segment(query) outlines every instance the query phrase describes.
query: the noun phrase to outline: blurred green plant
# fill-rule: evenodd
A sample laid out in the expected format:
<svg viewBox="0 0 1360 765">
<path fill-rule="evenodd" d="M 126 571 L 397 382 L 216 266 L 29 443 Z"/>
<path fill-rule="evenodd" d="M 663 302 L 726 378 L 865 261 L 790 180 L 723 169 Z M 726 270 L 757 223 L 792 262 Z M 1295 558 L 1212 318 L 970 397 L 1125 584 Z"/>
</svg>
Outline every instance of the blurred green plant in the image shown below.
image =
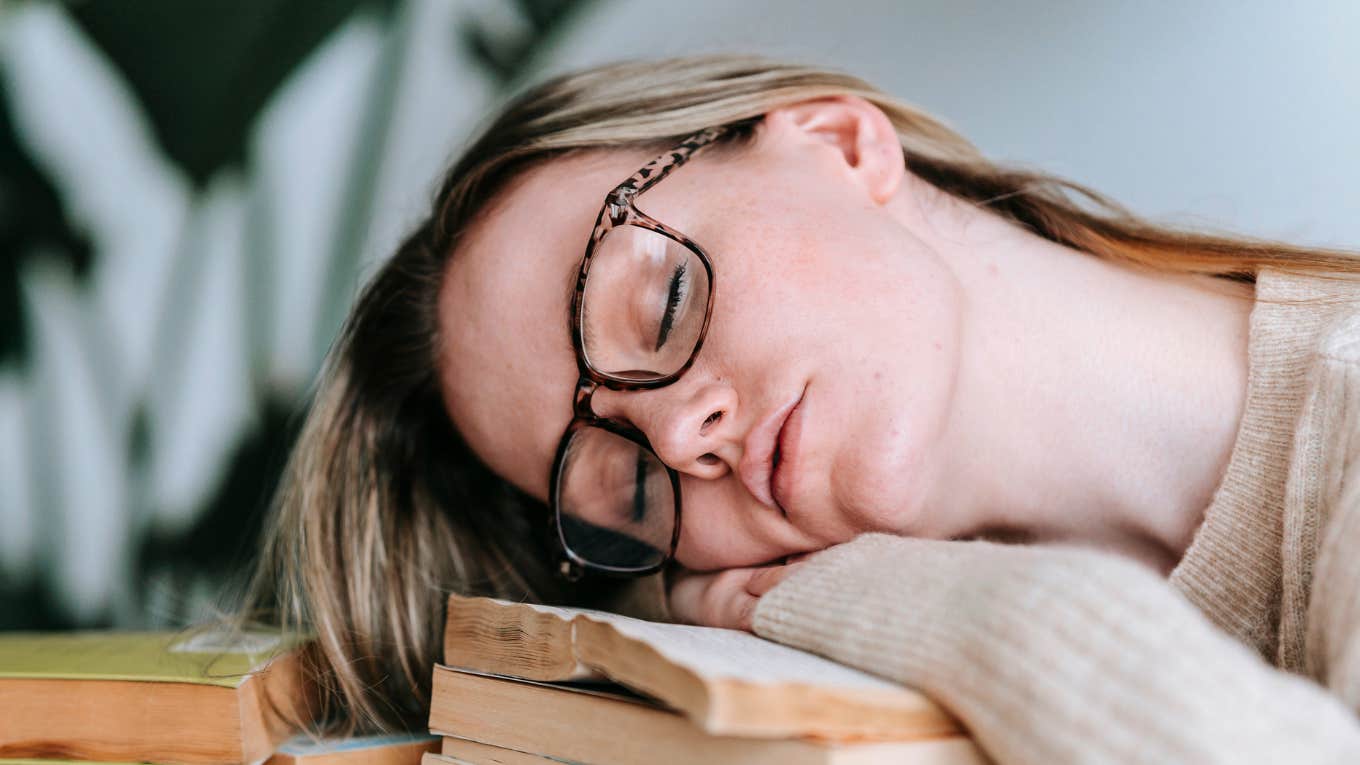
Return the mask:
<svg viewBox="0 0 1360 765">
<path fill-rule="evenodd" d="M 486 105 L 531 66 L 536 50 L 586 0 L 332 0 L 328 2 L 140 0 L 59 5 L 17 1 L 0 6 L 0 419 L 0 581 L 0 629 L 170 625 L 196 618 L 248 558 L 295 429 L 308 382 L 351 299 L 365 261 L 392 245 L 393 221 L 411 215 L 383 184 L 384 171 L 419 160 L 404 140 L 425 123 L 410 101 L 461 98 L 459 129 L 470 128 Z M 430 88 L 427 59 L 457 67 L 452 76 L 477 86 L 401 98 L 404 88 Z M 312 130 L 343 169 L 286 164 Z M 128 241 L 157 244 L 151 235 L 117 238 L 144 212 L 171 233 L 160 249 L 127 252 Z M 280 340 L 283 302 L 307 304 L 301 345 Z M 459 137 L 426 125 L 426 155 L 446 157 Z M 298 175 L 345 186 L 296 199 Z M 297 267 L 296 242 L 308 243 L 319 262 Z M 443 47 L 445 56 L 420 58 L 421 46 Z M 110 168 L 140 172 L 139 177 L 107 178 Z M 73 93 L 44 91 L 57 82 L 74 86 Z M 145 346 L 145 374 L 139 374 L 136 349 Z M 35 46 L 47 34 L 65 46 Z M 427 182 L 443 168 L 426 161 Z M 141 325 L 147 336 L 118 335 Z"/>
</svg>

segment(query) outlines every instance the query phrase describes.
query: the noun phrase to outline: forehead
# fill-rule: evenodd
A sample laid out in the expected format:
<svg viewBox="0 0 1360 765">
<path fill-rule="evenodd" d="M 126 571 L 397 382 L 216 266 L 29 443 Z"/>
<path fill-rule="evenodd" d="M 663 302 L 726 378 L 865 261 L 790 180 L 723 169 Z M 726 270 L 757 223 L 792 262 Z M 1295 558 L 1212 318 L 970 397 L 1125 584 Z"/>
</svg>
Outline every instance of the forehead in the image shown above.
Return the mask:
<svg viewBox="0 0 1360 765">
<path fill-rule="evenodd" d="M 447 411 L 471 448 L 497 473 L 544 501 L 556 443 L 571 418 L 573 387 L 577 373 L 568 324 L 569 291 L 605 195 L 654 156 L 654 152 L 610 151 L 562 157 L 528 171 L 481 212 L 451 258 L 440 293 L 441 383 Z M 678 190 L 694 164 L 683 168 L 641 197 L 641 207 L 650 210 Z"/>
</svg>

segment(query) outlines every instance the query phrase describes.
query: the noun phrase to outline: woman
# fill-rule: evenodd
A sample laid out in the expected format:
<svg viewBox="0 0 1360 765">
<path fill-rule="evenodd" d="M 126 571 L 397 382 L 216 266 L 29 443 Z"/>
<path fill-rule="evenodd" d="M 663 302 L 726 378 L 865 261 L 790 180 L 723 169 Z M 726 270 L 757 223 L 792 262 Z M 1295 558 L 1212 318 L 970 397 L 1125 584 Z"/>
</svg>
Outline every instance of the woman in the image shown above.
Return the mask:
<svg viewBox="0 0 1360 765">
<path fill-rule="evenodd" d="M 1000 763 L 1100 761 L 1327 761 L 1360 751 L 1360 572 L 1347 550 L 1360 539 L 1360 260 L 1356 254 L 1165 230 L 1059 178 L 992 164 L 947 127 L 850 76 L 753 59 L 720 57 L 613 65 L 552 80 L 515 99 L 447 173 L 430 214 L 365 288 L 333 352 L 288 468 L 254 592 L 253 610 L 318 633 L 334 718 L 355 725 L 422 725 L 446 590 L 608 607 L 638 615 L 743 629 L 920 687 L 957 714 Z"/>
</svg>

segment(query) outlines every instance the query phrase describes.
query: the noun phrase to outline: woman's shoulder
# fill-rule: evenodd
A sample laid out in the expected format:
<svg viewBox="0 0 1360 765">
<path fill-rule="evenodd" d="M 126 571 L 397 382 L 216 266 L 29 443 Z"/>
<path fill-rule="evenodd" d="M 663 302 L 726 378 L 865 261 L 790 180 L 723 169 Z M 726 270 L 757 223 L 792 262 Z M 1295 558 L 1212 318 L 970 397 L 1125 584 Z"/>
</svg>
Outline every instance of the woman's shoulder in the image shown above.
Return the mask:
<svg viewBox="0 0 1360 765">
<path fill-rule="evenodd" d="M 1360 273 L 1301 273 L 1265 266 L 1257 275 L 1255 287 L 1261 324 L 1269 324 L 1270 335 L 1276 340 L 1295 342 L 1312 351 L 1322 363 L 1352 367 L 1360 363 Z"/>
<path fill-rule="evenodd" d="M 1335 322 L 1323 335 L 1318 350 L 1319 355 L 1324 359 L 1352 367 L 1360 366 L 1360 304 L 1350 309 L 1340 312 Z"/>
<path fill-rule="evenodd" d="M 1323 467 L 1322 485 L 1337 488 L 1342 484 L 1355 481 L 1360 474 L 1360 302 L 1336 309 L 1319 334 L 1313 353 L 1309 398 L 1300 424 L 1305 436 L 1310 433 L 1321 442 L 1311 452 L 1321 456 L 1315 461 Z M 1358 506 L 1351 511 L 1360 512 Z"/>
</svg>

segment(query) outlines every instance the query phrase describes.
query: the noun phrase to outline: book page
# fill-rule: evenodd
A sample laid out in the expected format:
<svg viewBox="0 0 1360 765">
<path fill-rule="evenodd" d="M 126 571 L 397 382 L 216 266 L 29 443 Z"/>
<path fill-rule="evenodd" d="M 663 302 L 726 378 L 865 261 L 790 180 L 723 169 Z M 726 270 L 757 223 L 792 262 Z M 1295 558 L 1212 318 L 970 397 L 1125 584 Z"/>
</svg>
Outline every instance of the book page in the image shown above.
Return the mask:
<svg viewBox="0 0 1360 765">
<path fill-rule="evenodd" d="M 744 631 L 698 626 L 650 622 L 613 614 L 582 609 L 577 611 L 580 618 L 608 624 L 625 636 L 648 644 L 668 659 L 706 678 L 725 678 L 755 683 L 770 684 L 790 683 L 907 693 L 900 685 L 812 654 L 773 642 Z"/>
<path fill-rule="evenodd" d="M 574 648 L 573 617 L 587 610 L 481 597 L 470 597 L 450 594 L 444 636 L 444 661 L 450 666 L 478 671 L 496 671 L 518 676 L 531 676 L 541 680 L 606 680 L 600 672 L 581 663 Z M 526 662 L 535 661 L 553 666 L 530 666 Z M 575 666 L 568 667 L 561 664 L 563 659 Z"/>
<path fill-rule="evenodd" d="M 652 707 L 664 708 L 663 704 L 655 700 L 637 693 L 623 685 L 607 680 L 585 680 L 539 681 L 515 676 L 445 665 L 436 665 L 451 672 L 506 681 L 522 685 L 541 687 L 605 698 Z"/>
<path fill-rule="evenodd" d="M 530 608 L 541 613 L 556 615 L 565 621 L 570 621 L 578 615 L 583 615 L 601 617 L 606 619 L 611 618 L 629 619 L 635 621 L 642 621 L 608 612 L 585 608 L 547 605 L 524 602 L 515 602 L 499 600 L 497 602 Z"/>
</svg>

